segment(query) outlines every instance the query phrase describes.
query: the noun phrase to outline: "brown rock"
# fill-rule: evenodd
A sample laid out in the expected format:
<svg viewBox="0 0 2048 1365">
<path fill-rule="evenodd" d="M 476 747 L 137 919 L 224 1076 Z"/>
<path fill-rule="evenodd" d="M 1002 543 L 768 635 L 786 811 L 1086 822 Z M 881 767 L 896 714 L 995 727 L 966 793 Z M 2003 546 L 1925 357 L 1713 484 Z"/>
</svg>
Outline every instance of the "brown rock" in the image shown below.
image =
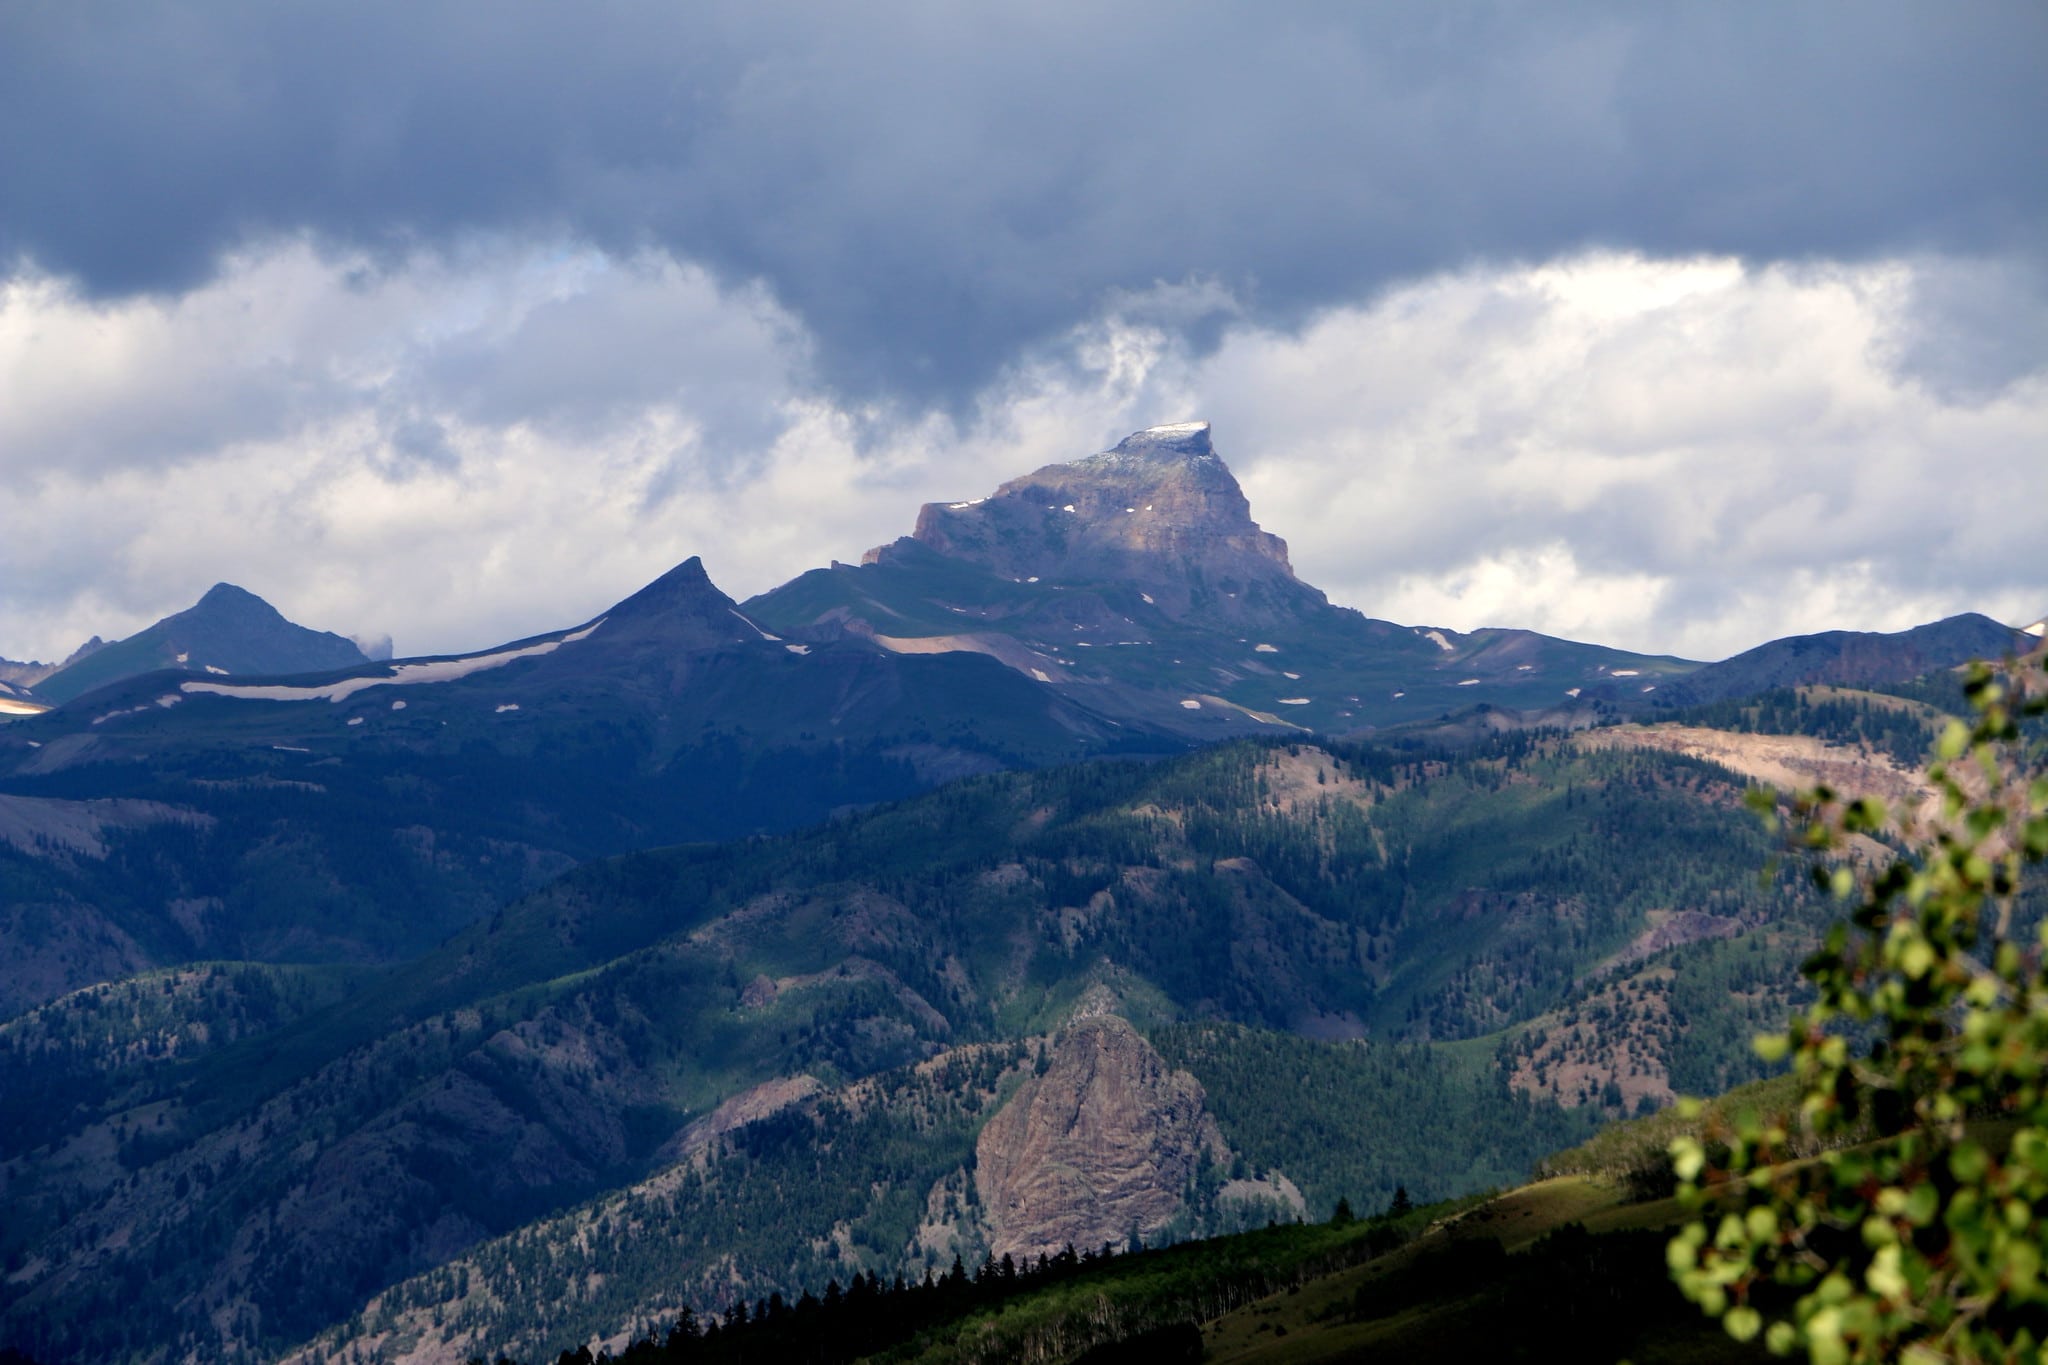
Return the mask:
<svg viewBox="0 0 2048 1365">
<path fill-rule="evenodd" d="M 977 1145 L 976 1188 L 990 1227 L 992 1254 L 1026 1256 L 1123 1242 L 1134 1227 L 1148 1234 L 1167 1224 L 1182 1207 L 1184 1191 L 1205 1150 L 1217 1158 L 1227 1154 L 1198 1080 L 1173 1070 L 1123 1018 L 1099 1014 L 1073 1023 L 1056 1039 L 1046 1073 L 1031 1078 L 985 1126 Z"/>
<path fill-rule="evenodd" d="M 1062 583 L 1114 581 L 1145 588 L 1170 619 L 1198 610 L 1235 619 L 1327 606 L 1323 594 L 1294 578 L 1284 541 L 1255 524 L 1241 488 L 1211 444 L 1208 423 L 1183 423 L 1134 433 L 1111 450 L 1069 463 L 1050 465 L 1002 485 L 993 496 L 971 502 L 925 504 L 912 537 L 870 552 L 869 559 L 884 561 L 926 550 L 980 565 L 1008 577 Z"/>
</svg>

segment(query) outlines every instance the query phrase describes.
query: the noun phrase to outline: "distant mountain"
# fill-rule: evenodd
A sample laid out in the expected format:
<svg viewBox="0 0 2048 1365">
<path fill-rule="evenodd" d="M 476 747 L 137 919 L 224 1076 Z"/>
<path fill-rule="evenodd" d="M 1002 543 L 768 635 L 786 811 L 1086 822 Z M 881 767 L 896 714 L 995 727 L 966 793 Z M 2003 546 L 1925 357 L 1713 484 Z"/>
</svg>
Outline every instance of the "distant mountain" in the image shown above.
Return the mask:
<svg viewBox="0 0 2048 1365">
<path fill-rule="evenodd" d="M 17 661 L 0 658 L 0 684 L 8 685 L 15 695 L 26 695 L 25 689 L 31 689 L 45 678 L 105 646 L 105 642 L 95 634 L 60 662 Z"/>
<path fill-rule="evenodd" d="M 412 956 L 578 861 L 638 848 L 778 831 L 823 820 L 840 809 L 903 797 L 956 776 L 1114 752 L 1175 752 L 1189 741 L 1120 723 L 979 655 L 901 656 L 857 636 L 809 644 L 781 639 L 747 619 L 693 558 L 588 623 L 477 653 L 278 676 L 158 671 L 112 683 L 54 712 L 0 728 L 0 1016 L 109 975 L 193 959 L 383 961 Z"/>
<path fill-rule="evenodd" d="M 986 499 L 925 505 L 911 535 L 869 552 L 862 564 L 813 571 L 744 605 L 750 616 L 795 639 L 853 632 L 899 653 L 976 652 L 1122 720 L 1199 738 L 1294 730 L 1344 733 L 1435 718 L 1483 703 L 1526 710 L 1562 723 L 1589 723 L 1600 707 L 1633 704 L 1697 664 L 1503 629 L 1468 632 L 1398 625 L 1330 604 L 1322 592 L 1295 577 L 1283 540 L 1256 525 L 1240 487 L 1214 448 L 1207 423 L 1185 423 L 1136 432 L 1111 450 L 1006 482 Z"/>
<path fill-rule="evenodd" d="M 1189 1234 L 1498 1183 L 1587 1123 L 1756 1074 L 1749 1038 L 1783 1014 L 1830 905 L 1786 868 L 1759 880 L 1775 845 L 1740 802 L 1748 777 L 1871 787 L 1905 801 L 1942 702 L 1784 692 L 1725 731 L 1659 723 L 1661 700 L 1943 669 L 2003 638 L 1966 619 L 1893 636 L 1793 639 L 1711 667 L 1516 632 L 1407 627 L 1329 605 L 1260 526 L 1201 424 L 1180 424 L 1009 482 L 986 500 L 926 507 L 912 536 L 739 605 L 692 558 L 588 621 L 480 652 L 257 674 L 190 648 L 0 730 L 0 1249 L 0 1338 L 53 1360 L 461 1360 L 508 1345 L 538 1361 L 676 1311 L 999 1253 Z M 1187 751 L 1242 731 L 1273 740 Z"/>
<path fill-rule="evenodd" d="M 91 651 L 48 674 L 37 685 L 38 696 L 60 704 L 124 679 L 160 670 L 219 675 L 275 675 L 336 669 L 365 662 L 365 656 L 353 642 L 336 634 L 311 630 L 290 622 L 260 597 L 225 582 L 213 586 L 193 607 L 163 619 L 135 635 Z"/>
<path fill-rule="evenodd" d="M 692 559 L 585 624 L 470 654 L 369 663 L 351 643 L 292 626 L 255 598 L 223 585 L 195 609 L 76 662 L 50 683 L 154 667 L 0 728 L 0 787 L 20 836 L 0 839 L 0 1013 L 136 966 L 225 957 L 273 961 L 382 961 L 411 956 L 574 862 L 644 847 L 782 831 L 970 774 L 1118 753 L 1168 753 L 1238 734 L 1348 733 L 1401 726 L 1420 743 L 1444 745 L 1527 724 L 1575 727 L 1651 711 L 1654 701 L 1776 685 L 1780 671 L 1639 655 L 1512 630 L 1454 631 L 1398 625 L 1335 606 L 1292 574 L 1284 542 L 1261 529 L 1201 423 L 1140 431 L 1107 453 L 1040 469 L 975 502 L 928 505 L 909 535 L 851 565 L 813 571 L 740 607 Z M 1772 645 L 1835 681 L 1901 677 L 2001 649 L 1999 632 L 1939 627 L 1832 652 Z M 241 649 L 247 640 L 315 642 L 344 664 L 295 673 L 305 662 Z M 1723 690 L 1675 691 L 1702 672 Z M 0 697 L 17 715 L 38 703 Z"/>
<path fill-rule="evenodd" d="M 1185 423 L 1135 432 L 1110 451 L 1042 469 L 1004 484 L 988 499 L 924 505 L 909 540 L 945 556 L 1015 580 L 1055 585 L 1117 581 L 1145 591 L 1157 616 L 1177 623 L 1200 614 L 1206 625 L 1239 624 L 1262 627 L 1298 617 L 1319 615 L 1328 605 L 1326 595 L 1295 578 L 1284 541 L 1252 522 L 1248 500 L 1213 445 L 1208 423 Z M 904 555 L 902 542 L 870 552 L 868 562 L 888 564 Z"/>
<path fill-rule="evenodd" d="M 2024 650 L 2033 643 L 2029 634 L 1976 614 L 1964 614 L 1894 633 L 1835 631 L 1778 639 L 1700 669 L 1671 685 L 1658 701 L 1678 706 L 1748 696 L 1774 688 L 1820 684 L 1855 687 L 1904 682 L 1975 659 L 1995 660 Z"/>
</svg>

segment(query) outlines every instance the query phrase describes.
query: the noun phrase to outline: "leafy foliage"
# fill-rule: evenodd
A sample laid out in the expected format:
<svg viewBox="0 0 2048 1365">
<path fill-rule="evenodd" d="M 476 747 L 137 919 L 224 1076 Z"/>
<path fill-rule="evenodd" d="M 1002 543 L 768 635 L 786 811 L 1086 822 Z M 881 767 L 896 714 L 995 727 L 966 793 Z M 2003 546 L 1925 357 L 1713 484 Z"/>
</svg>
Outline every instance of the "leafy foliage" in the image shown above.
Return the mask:
<svg viewBox="0 0 2048 1365">
<path fill-rule="evenodd" d="M 1725 1156 L 1697 1137 L 1672 1142 L 1674 1164 L 1695 1217 L 1667 1248 L 1681 1289 L 1741 1341 L 1760 1334 L 1781 1354 L 1803 1347 L 1815 1362 L 2036 1360 L 2048 1335 L 2048 1082 L 2048 923 L 2026 940 L 2022 871 L 2048 857 L 2048 782 L 2038 745 L 2022 733 L 2021 718 L 2048 712 L 2048 654 L 2039 651 L 1999 672 L 1976 665 L 1965 687 L 1976 718 L 1948 726 L 1929 776 L 1940 795 L 1940 816 L 1923 829 L 1914 815 L 1818 789 L 1796 802 L 1801 842 L 1816 853 L 1839 853 L 1897 823 L 1908 850 L 1861 877 L 1848 859 L 1817 865 L 1814 875 L 1841 897 L 1861 901 L 1804 968 L 1818 997 L 1782 1034 L 1757 1040 L 1765 1056 L 1791 1056 L 1801 1093 L 1797 1114 L 1764 1120 L 1745 1113 L 1722 1138 Z M 1769 1281 L 1800 1291 L 1790 1313 L 1766 1325 L 1750 1293 Z M 1792 1161 L 1799 1140 L 1846 1142 L 1807 1161 Z M 1735 1204 L 1708 1227 L 1717 1197 Z"/>
</svg>

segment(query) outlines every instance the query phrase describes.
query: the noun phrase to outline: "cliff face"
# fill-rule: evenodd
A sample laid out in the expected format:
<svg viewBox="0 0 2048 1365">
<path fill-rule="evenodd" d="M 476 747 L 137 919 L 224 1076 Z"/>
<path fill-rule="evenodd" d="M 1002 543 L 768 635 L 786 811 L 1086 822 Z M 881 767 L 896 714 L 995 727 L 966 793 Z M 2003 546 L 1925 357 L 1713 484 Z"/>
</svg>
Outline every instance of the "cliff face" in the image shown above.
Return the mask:
<svg viewBox="0 0 2048 1365">
<path fill-rule="evenodd" d="M 984 1127 L 977 1144 L 975 1180 L 995 1255 L 1029 1256 L 1126 1241 L 1133 1228 L 1148 1234 L 1168 1223 L 1183 1205 L 1183 1194 L 1205 1151 L 1221 1160 L 1228 1152 L 1205 1106 L 1205 1091 L 1191 1075 L 1173 1070 L 1126 1021 L 1113 1015 L 1098 1015 L 1072 1023 L 1056 1040 L 1046 1072 L 1030 1079 Z"/>
<path fill-rule="evenodd" d="M 1211 443 L 1208 423 L 1187 423 L 1136 432 L 1107 452 L 1044 468 L 1004 484 L 990 497 L 969 502 L 925 504 L 911 539 L 949 558 L 972 562 L 1009 578 L 1064 583 L 1115 581 L 1145 588 L 1168 617 L 1180 618 L 1198 610 L 1236 618 L 1274 609 L 1289 612 L 1328 604 L 1322 593 L 1294 578 L 1284 540 L 1261 529 L 1250 517 L 1248 500 Z M 896 547 L 884 547 L 869 556 L 886 562 Z"/>
</svg>

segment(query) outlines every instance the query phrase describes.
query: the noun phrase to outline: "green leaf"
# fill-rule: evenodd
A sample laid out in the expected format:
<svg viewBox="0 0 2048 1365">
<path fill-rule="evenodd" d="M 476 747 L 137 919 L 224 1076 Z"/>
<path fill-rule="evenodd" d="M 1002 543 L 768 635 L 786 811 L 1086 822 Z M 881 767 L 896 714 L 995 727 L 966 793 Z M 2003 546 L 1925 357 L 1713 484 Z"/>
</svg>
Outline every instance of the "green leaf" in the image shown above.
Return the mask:
<svg viewBox="0 0 2048 1365">
<path fill-rule="evenodd" d="M 1959 757 L 1968 748 L 1971 737 L 1971 728 L 1959 719 L 1951 719 L 1944 728 L 1935 749 L 1942 760 L 1951 761 Z"/>
</svg>

